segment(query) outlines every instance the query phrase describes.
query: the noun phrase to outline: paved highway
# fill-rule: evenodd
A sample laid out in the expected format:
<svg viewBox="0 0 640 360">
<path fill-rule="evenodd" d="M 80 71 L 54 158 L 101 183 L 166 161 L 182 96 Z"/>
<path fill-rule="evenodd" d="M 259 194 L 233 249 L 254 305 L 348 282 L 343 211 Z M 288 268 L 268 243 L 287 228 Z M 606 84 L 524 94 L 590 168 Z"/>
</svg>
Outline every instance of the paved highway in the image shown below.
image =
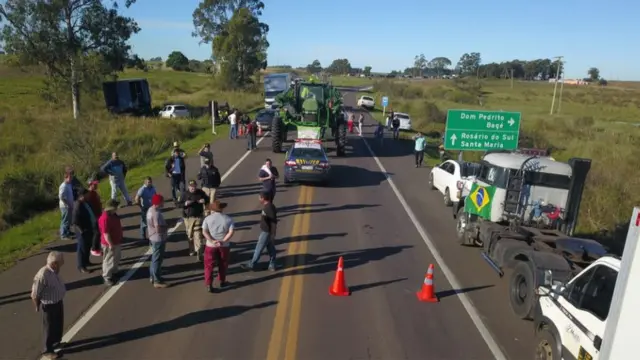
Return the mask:
<svg viewBox="0 0 640 360">
<path fill-rule="evenodd" d="M 185 237 L 179 225 L 170 240 L 164 265 L 170 289 L 155 289 L 148 283 L 148 263 L 139 262 L 147 247 L 137 242 L 139 218 L 132 207 L 122 210 L 129 241 L 122 261 L 133 268 L 118 286 L 106 290 L 97 271 L 87 275 L 76 272 L 74 254 L 69 252 L 63 274 L 70 290 L 64 303 L 67 323 L 65 359 L 149 359 L 153 358 L 228 359 L 468 359 L 519 359 L 532 356 L 532 325 L 511 315 L 504 285 L 480 257 L 478 250 L 456 245 L 450 209 L 443 206 L 440 195 L 427 189 L 428 168 L 414 169 L 411 143 L 387 141 L 383 147 L 355 136 L 350 138 L 347 158 L 332 158 L 335 180 L 330 187 L 294 186 L 280 187 L 275 201 L 281 217 L 277 246 L 281 269 L 276 272 L 246 272 L 238 266 L 250 258 L 258 232 L 259 209 L 256 173 L 267 156 L 280 168 L 284 156 L 270 153 L 268 138 L 259 150 L 244 156 L 245 140 L 217 140 L 212 147 L 218 168 L 226 175 L 221 193 L 230 204 L 226 212 L 235 218 L 238 229 L 233 250 L 229 288 L 209 295 L 203 283 L 201 266 L 188 256 Z M 0 274 L 0 322 L 12 335 L 0 337 L 0 359 L 37 358 L 40 341 L 39 319 L 27 297 L 33 273 L 44 263 L 44 255 L 37 255 Z M 419 303 L 415 296 L 430 262 L 436 264 L 435 285 L 442 302 L 437 304 Z M 331 297 L 328 293 L 340 255 L 345 259 L 346 280 L 353 294 L 349 297 Z M 163 194 L 169 194 L 168 180 L 159 177 L 155 184 Z M 187 174 L 194 174 L 199 163 L 194 155 L 188 162 Z M 51 248 L 72 252 L 76 245 L 56 243 Z M 168 208 L 166 216 L 175 222 L 180 212 Z M 349 104 L 355 104 L 354 93 L 344 96 Z M 391 177 L 387 180 L 381 165 Z M 372 158 L 370 148 L 378 157 Z"/>
</svg>

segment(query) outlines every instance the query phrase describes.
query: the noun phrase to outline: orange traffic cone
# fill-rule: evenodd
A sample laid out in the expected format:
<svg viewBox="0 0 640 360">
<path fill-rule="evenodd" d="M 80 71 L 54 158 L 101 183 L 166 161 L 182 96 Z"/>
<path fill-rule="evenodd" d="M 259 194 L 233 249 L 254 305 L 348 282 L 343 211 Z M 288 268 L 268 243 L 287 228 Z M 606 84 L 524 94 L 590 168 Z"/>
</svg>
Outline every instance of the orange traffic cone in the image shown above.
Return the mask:
<svg viewBox="0 0 640 360">
<path fill-rule="evenodd" d="M 350 292 L 345 282 L 343 261 L 343 257 L 340 257 L 338 262 L 337 271 L 334 280 L 333 285 L 329 289 L 329 294 L 333 296 L 349 296 Z"/>
<path fill-rule="evenodd" d="M 238 136 L 242 136 L 243 134 L 243 127 L 244 126 L 240 125 L 238 127 Z"/>
<path fill-rule="evenodd" d="M 434 303 L 439 301 L 435 292 L 433 283 L 433 279 L 434 265 L 430 264 L 422 286 L 421 290 L 416 293 L 418 300 L 424 302 L 429 302 Z"/>
<path fill-rule="evenodd" d="M 259 125 L 258 127 L 257 136 L 262 136 L 263 134 L 262 129 Z"/>
</svg>

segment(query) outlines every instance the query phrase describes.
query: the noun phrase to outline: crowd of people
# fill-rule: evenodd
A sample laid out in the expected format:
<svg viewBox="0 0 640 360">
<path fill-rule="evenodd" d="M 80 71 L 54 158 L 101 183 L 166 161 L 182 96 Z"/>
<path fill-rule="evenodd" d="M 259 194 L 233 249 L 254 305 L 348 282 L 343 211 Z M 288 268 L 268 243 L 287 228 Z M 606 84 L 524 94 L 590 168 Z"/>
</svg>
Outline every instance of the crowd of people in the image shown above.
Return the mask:
<svg viewBox="0 0 640 360">
<path fill-rule="evenodd" d="M 187 180 L 186 154 L 176 142 L 165 164 L 165 172 L 171 186 L 171 199 L 166 199 L 156 188 L 151 177 L 146 177 L 132 200 L 125 184 L 127 167 L 116 152 L 100 170 L 108 175 L 111 188 L 110 197 L 103 206 L 98 190 L 99 180 L 90 180 L 86 187 L 76 178 L 73 168 L 67 167 L 59 192 L 61 218 L 60 235 L 63 240 L 76 239 L 76 268 L 83 273 L 90 273 L 92 265 L 91 256 L 102 257 L 101 273 L 105 286 L 114 286 L 120 278 L 120 263 L 124 233 L 119 208 L 136 205 L 140 212 L 140 240 L 150 247 L 149 281 L 154 288 L 165 288 L 169 286 L 162 275 L 162 264 L 170 231 L 163 213 L 165 201 L 171 201 L 183 212 L 180 220 L 185 226 L 189 254 L 202 264 L 205 288 L 210 294 L 214 292 L 214 268 L 217 268 L 218 287 L 225 288 L 228 284 L 227 275 L 234 235 L 234 220 L 223 212 L 228 203 L 220 201 L 218 189 L 221 185 L 221 175 L 214 163 L 210 144 L 205 144 L 198 152 L 200 167 L 195 179 Z M 35 275 L 32 287 L 31 296 L 36 311 L 43 313 L 43 357 L 47 359 L 59 358 L 64 325 L 64 312 L 63 301 L 66 290 L 59 273 L 65 262 L 63 254 L 53 250 L 47 257 L 46 264 Z M 268 270 L 277 270 L 275 242 L 278 218 L 274 202 L 278 172 L 268 158 L 258 172 L 258 180 L 263 184 L 258 199 L 262 208 L 260 219 L 260 231 L 252 259 L 241 267 L 248 270 L 256 270 L 259 259 L 266 248 L 269 257 Z M 117 200 L 118 193 L 122 193 L 123 203 Z"/>
</svg>

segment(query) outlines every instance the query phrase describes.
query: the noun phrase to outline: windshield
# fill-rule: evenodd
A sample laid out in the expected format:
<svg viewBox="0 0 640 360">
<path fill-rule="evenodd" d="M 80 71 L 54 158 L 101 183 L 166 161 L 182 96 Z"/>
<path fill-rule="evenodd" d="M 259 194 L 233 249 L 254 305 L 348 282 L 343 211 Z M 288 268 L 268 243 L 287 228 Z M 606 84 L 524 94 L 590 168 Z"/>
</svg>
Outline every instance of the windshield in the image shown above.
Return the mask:
<svg viewBox="0 0 640 360">
<path fill-rule="evenodd" d="M 274 96 L 288 89 L 289 85 L 285 76 L 268 76 L 264 78 L 264 84 L 265 94 L 268 96 Z M 273 94 L 275 95 L 268 95 Z"/>
<path fill-rule="evenodd" d="M 294 148 L 291 153 L 292 157 L 296 158 L 309 159 L 315 159 L 324 160 L 324 153 L 321 149 L 311 148 Z"/>
<path fill-rule="evenodd" d="M 311 98 L 315 98 L 318 102 L 322 103 L 324 101 L 323 96 L 323 88 L 320 86 L 308 86 L 304 85 L 306 86 L 301 86 L 300 91 L 300 96 L 304 99 Z"/>
<path fill-rule="evenodd" d="M 410 119 L 408 115 L 402 114 L 396 114 L 399 119 L 408 119 L 406 120 Z"/>
<path fill-rule="evenodd" d="M 272 111 L 262 111 L 257 114 L 256 119 L 258 122 L 263 121 L 271 121 L 274 115 L 274 112 Z"/>
<path fill-rule="evenodd" d="M 464 177 L 474 176 L 478 175 L 480 168 L 480 164 L 476 163 L 464 163 L 461 167 L 461 176 Z"/>
</svg>

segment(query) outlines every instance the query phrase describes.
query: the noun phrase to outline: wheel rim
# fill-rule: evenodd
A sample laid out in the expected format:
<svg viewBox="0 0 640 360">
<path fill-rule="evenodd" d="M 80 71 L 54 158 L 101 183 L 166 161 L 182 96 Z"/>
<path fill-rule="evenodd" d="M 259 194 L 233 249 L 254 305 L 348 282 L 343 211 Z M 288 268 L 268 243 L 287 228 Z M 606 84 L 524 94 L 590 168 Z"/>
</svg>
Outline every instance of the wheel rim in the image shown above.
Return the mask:
<svg viewBox="0 0 640 360">
<path fill-rule="evenodd" d="M 465 214 L 462 214 L 458 216 L 457 227 L 457 232 L 459 236 L 463 236 L 467 225 L 466 218 L 464 215 Z"/>
<path fill-rule="evenodd" d="M 433 175 L 430 175 L 429 182 L 430 185 L 433 186 Z"/>
<path fill-rule="evenodd" d="M 526 301 L 527 297 L 527 284 L 525 279 L 523 275 L 518 274 L 514 279 L 514 282 L 512 288 L 512 297 L 514 301 L 515 301 L 517 305 L 522 305 Z"/>
<path fill-rule="evenodd" d="M 541 340 L 538 345 L 536 349 L 536 360 L 552 360 L 553 358 L 552 354 L 553 355 L 551 346 L 548 341 L 544 340 Z"/>
</svg>

